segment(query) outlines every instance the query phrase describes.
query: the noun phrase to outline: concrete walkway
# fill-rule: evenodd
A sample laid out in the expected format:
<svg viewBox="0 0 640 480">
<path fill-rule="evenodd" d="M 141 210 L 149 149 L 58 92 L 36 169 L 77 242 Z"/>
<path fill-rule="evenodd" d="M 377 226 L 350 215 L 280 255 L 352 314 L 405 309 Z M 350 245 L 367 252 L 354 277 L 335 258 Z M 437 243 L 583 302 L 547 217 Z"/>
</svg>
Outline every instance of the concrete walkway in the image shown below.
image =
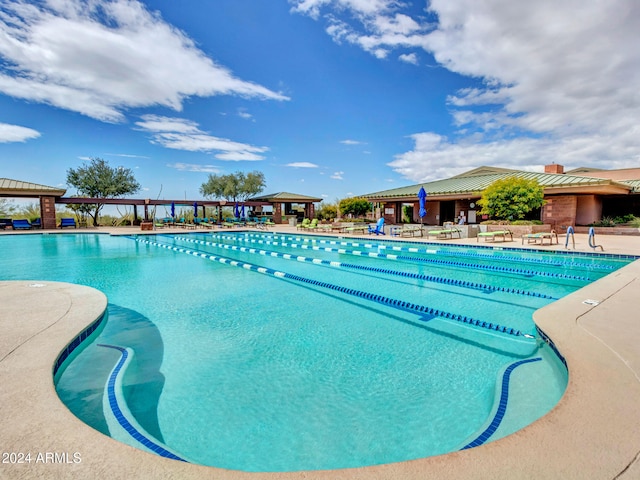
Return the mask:
<svg viewBox="0 0 640 480">
<path fill-rule="evenodd" d="M 0 282 L 0 438 L 0 478 L 73 478 L 218 479 L 394 479 L 617 479 L 628 480 L 640 478 L 640 347 L 640 325 L 636 312 L 640 307 L 640 261 L 634 263 L 536 312 L 534 320 L 553 340 L 566 359 L 570 370 L 567 391 L 557 406 L 548 414 L 527 427 L 500 440 L 469 450 L 407 462 L 348 470 L 281 473 L 246 473 L 182 463 L 142 452 L 98 433 L 73 416 L 57 397 L 53 385 L 52 364 L 71 339 L 101 315 L 106 307 L 106 296 L 92 288 L 61 283 L 32 281 Z M 640 255 L 640 237 L 620 237 L 598 236 L 607 253 Z M 576 234 L 576 250 L 591 251 L 585 238 Z M 493 246 L 523 248 L 519 240 Z M 295 233 L 292 227 L 278 227 L 279 232 Z M 141 233 L 138 231 L 117 229 L 111 233 Z M 475 238 L 447 243 L 476 243 Z M 565 249 L 562 243 L 551 249 Z"/>
</svg>

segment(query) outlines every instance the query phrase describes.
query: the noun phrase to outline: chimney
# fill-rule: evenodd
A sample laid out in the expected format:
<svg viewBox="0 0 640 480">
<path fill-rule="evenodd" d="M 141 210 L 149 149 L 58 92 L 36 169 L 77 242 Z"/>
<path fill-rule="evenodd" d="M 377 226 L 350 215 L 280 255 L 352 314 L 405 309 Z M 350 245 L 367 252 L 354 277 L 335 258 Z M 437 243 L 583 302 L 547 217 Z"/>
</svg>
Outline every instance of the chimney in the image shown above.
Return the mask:
<svg viewBox="0 0 640 480">
<path fill-rule="evenodd" d="M 553 163 L 549 165 L 545 165 L 545 169 L 544 171 L 545 173 L 556 174 L 564 174 L 564 167 L 565 166 Z"/>
</svg>

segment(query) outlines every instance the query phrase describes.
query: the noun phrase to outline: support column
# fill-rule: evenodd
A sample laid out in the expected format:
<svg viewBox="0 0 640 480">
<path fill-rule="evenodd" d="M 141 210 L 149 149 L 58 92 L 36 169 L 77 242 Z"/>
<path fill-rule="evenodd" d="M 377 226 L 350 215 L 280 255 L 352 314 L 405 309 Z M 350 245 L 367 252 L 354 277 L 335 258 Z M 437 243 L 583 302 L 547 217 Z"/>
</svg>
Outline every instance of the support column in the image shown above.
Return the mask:
<svg viewBox="0 0 640 480">
<path fill-rule="evenodd" d="M 278 202 L 276 202 L 273 206 L 274 209 L 273 218 L 274 223 L 278 224 L 282 224 L 282 203 Z"/>
<path fill-rule="evenodd" d="M 55 208 L 55 197 L 41 196 L 40 199 L 40 208 L 41 224 L 43 229 L 55 229 L 57 226 Z"/>
</svg>

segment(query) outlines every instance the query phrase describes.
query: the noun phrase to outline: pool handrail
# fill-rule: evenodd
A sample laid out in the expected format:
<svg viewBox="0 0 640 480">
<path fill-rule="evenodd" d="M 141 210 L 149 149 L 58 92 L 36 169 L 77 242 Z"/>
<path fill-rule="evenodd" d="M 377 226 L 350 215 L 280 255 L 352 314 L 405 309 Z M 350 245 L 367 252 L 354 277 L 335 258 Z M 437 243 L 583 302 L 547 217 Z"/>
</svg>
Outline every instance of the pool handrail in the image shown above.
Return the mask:
<svg viewBox="0 0 640 480">
<path fill-rule="evenodd" d="M 568 249 L 569 237 L 571 234 L 572 243 L 574 251 L 575 249 L 575 245 L 574 230 L 573 226 L 569 226 L 567 229 L 566 233 L 565 248 Z"/>
</svg>

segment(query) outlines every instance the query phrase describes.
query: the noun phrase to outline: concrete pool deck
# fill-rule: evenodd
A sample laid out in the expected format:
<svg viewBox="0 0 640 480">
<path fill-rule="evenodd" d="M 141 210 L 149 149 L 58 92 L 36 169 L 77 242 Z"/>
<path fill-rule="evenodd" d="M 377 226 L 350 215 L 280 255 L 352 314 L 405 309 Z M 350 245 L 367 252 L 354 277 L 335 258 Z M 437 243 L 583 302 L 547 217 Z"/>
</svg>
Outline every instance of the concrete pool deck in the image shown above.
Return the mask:
<svg viewBox="0 0 640 480">
<path fill-rule="evenodd" d="M 79 420 L 61 403 L 55 392 L 52 375 L 53 363 L 71 339 L 102 314 L 108 301 L 103 294 L 89 287 L 32 279 L 28 281 L 0 282 L 0 445 L 0 478 L 139 478 L 214 479 L 218 480 L 327 479 L 605 479 L 640 479 L 640 322 L 635 310 L 640 308 L 640 262 L 637 261 L 536 312 L 534 318 L 564 356 L 569 367 L 569 384 L 563 397 L 551 412 L 527 427 L 505 438 L 468 450 L 406 462 L 346 470 L 279 473 L 247 473 L 188 464 L 155 456 L 120 443 L 96 431 Z M 607 253 L 640 255 L 640 237 L 602 236 L 596 237 Z M 512 242 L 478 243 L 484 246 L 564 250 L 564 242 L 554 246 L 524 245 L 517 239 Z M 586 235 L 576 235 L 576 250 L 590 252 Z M 475 239 L 429 242 L 479 245 Z M 115 234 L 142 233 L 129 229 L 100 229 Z M 271 231 L 292 233 L 297 231 L 292 227 L 277 227 Z M 17 463 L 21 455 L 29 454 L 30 462 Z"/>
</svg>

